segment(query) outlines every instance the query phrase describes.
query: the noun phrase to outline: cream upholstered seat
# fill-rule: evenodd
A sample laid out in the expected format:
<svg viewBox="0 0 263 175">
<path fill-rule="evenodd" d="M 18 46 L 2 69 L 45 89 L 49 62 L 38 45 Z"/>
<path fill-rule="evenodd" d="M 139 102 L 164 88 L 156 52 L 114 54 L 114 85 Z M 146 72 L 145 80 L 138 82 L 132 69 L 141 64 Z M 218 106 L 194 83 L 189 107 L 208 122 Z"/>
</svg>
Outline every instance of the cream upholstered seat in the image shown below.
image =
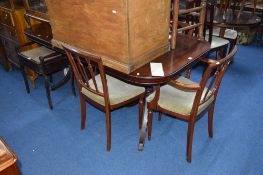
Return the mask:
<svg viewBox="0 0 263 175">
<path fill-rule="evenodd" d="M 218 37 L 216 36 L 212 36 L 211 49 L 217 48 L 228 45 L 229 43 L 229 41 L 223 38 Z M 206 35 L 205 38 L 206 41 L 208 41 L 209 35 Z"/>
<path fill-rule="evenodd" d="M 121 103 L 139 95 L 143 93 L 144 93 L 145 89 L 142 87 L 131 85 L 117 79 L 111 76 L 107 75 L 106 74 L 106 78 L 108 87 L 109 95 L 110 105 L 115 105 Z M 96 102 L 104 106 L 105 106 L 104 97 L 94 94 L 84 87 L 82 87 L 81 92 L 86 96 Z M 103 91 L 103 88 L 100 75 L 95 76 L 95 77 L 99 91 Z M 92 89 L 95 89 L 94 84 L 92 80 L 89 80 L 89 84 Z"/>
<path fill-rule="evenodd" d="M 162 86 L 160 90 L 160 96 L 158 101 L 158 105 L 162 108 L 170 111 L 184 115 L 190 115 L 193 105 L 196 94 L 196 91 L 190 90 L 186 91 L 176 87 L 171 84 L 167 84 L 167 85 Z M 210 98 L 204 103 L 199 106 L 198 110 L 198 114 L 199 114 L 203 111 L 213 102 L 214 98 L 214 96 L 210 96 Z M 179 82 L 190 85 L 192 84 L 196 84 L 196 83 L 184 77 L 181 76 L 175 80 Z M 151 102 L 153 99 L 155 95 L 155 93 L 154 93 L 147 97 L 147 102 Z M 208 88 L 205 88 L 204 92 L 206 92 Z M 205 93 L 204 94 L 203 92 L 202 97 L 204 97 Z M 211 93 L 211 91 L 208 92 Z"/>
<path fill-rule="evenodd" d="M 225 29 L 224 38 L 226 38 L 234 40 L 236 39 L 238 34 L 236 30 L 230 29 Z M 212 35 L 214 36 L 218 36 L 219 38 L 220 28 L 213 28 L 213 29 Z M 209 30 L 206 30 L 206 34 L 208 35 L 209 34 Z"/>
<path fill-rule="evenodd" d="M 44 57 L 53 53 L 55 53 L 55 51 L 49 49 L 43 46 L 42 46 L 35 48 L 25 51 L 19 53 L 28 58 L 29 59 L 34 61 L 38 63 L 40 63 L 40 61 L 39 57 L 42 57 L 40 56 Z"/>
</svg>

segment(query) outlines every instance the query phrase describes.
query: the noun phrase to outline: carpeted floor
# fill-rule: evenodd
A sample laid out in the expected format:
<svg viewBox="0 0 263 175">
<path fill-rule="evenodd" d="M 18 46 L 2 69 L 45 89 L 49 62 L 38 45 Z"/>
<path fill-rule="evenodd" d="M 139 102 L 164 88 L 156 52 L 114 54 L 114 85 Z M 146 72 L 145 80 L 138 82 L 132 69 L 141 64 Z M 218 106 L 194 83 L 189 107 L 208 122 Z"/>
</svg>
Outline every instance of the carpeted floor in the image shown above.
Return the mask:
<svg viewBox="0 0 263 175">
<path fill-rule="evenodd" d="M 214 118 L 214 139 L 209 139 L 207 131 L 207 115 L 203 116 L 196 124 L 194 136 L 192 160 L 192 164 L 186 163 L 186 143 L 187 123 L 168 117 L 163 117 L 161 122 L 157 122 L 157 114 L 154 114 L 152 140 L 146 140 L 144 151 L 138 152 L 139 131 L 137 126 L 138 120 L 138 105 L 127 107 L 112 112 L 112 150 L 106 153 L 105 120 L 104 113 L 87 104 L 87 121 L 85 130 L 80 131 L 80 111 L 79 98 L 72 96 L 69 84 L 51 93 L 55 110 L 49 110 L 42 78 L 37 79 L 36 89 L 32 90 L 30 95 L 26 93 L 21 74 L 17 69 L 7 73 L 0 64 L 0 135 L 7 142 L 17 155 L 20 169 L 23 175 L 135 175 L 187 175 L 192 174 L 209 175 L 213 174 L 228 175 L 259 175 L 263 173 L 263 81 L 263 47 L 252 46 L 239 46 L 237 55 L 235 57 L 235 62 L 227 71 L 219 91 Z M 194 74 L 198 75 L 201 70 L 197 69 Z"/>
</svg>

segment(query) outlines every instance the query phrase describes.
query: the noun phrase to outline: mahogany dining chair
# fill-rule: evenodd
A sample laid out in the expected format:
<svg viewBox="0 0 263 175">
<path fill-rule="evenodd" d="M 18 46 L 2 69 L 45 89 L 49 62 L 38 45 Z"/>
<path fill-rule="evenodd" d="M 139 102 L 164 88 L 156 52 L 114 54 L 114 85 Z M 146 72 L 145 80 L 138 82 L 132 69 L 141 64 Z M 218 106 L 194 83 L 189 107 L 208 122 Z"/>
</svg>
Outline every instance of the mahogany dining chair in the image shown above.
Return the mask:
<svg viewBox="0 0 263 175">
<path fill-rule="evenodd" d="M 187 141 L 187 161 L 191 163 L 192 157 L 192 148 L 193 138 L 195 123 L 204 111 L 208 110 L 208 129 L 209 137 L 213 137 L 213 117 L 214 109 L 220 84 L 224 74 L 232 58 L 237 51 L 237 47 L 235 46 L 231 53 L 222 59 L 216 60 L 208 59 L 203 57 L 202 61 L 207 64 L 206 68 L 199 83 L 193 81 L 188 78 L 181 76 L 178 77 L 167 84 L 162 86 L 158 85 L 155 91 L 151 95 L 147 97 L 148 119 L 148 140 L 151 140 L 152 126 L 152 112 L 156 111 L 167 114 L 170 116 L 178 118 L 184 120 L 188 122 Z"/>
<path fill-rule="evenodd" d="M 81 129 L 85 129 L 86 115 L 86 101 L 106 113 L 106 126 L 107 144 L 106 148 L 109 152 L 111 148 L 111 111 L 119 108 L 134 102 L 139 101 L 139 128 L 141 128 L 144 102 L 145 91 L 144 87 L 135 86 L 124 82 L 109 75 L 105 74 L 104 66 L 102 60 L 99 56 L 81 50 L 65 44 L 62 44 L 62 46 L 65 51 L 73 69 L 75 77 L 77 81 L 78 88 L 80 97 L 81 113 Z M 96 68 L 96 71 L 93 69 Z"/>
</svg>

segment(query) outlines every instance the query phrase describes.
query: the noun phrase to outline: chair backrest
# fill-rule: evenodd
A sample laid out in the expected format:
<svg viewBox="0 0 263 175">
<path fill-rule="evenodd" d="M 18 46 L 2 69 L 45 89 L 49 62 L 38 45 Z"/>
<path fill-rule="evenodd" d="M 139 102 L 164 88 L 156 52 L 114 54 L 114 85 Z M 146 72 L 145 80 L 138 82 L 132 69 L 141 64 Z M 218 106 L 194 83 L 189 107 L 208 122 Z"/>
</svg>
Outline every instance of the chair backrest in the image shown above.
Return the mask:
<svg viewBox="0 0 263 175">
<path fill-rule="evenodd" d="M 187 30 L 187 31 L 198 28 L 198 35 L 199 39 L 203 40 L 204 39 L 203 30 L 204 30 L 206 5 L 206 0 L 201 0 L 201 2 L 199 4 L 198 1 L 192 0 L 187 0 L 185 9 L 179 9 L 179 0 L 173 0 L 173 11 L 172 28 L 171 47 L 173 49 L 175 49 L 176 45 L 176 37 L 178 32 L 183 32 Z M 198 21 L 195 20 L 194 22 L 188 24 L 191 24 L 189 25 L 184 27 L 178 28 L 179 20 L 179 15 L 188 15 L 186 14 L 194 15 L 192 16 L 198 17 Z"/>
<path fill-rule="evenodd" d="M 65 44 L 61 44 L 66 53 L 72 67 L 78 85 L 79 91 L 81 91 L 83 87 L 90 92 L 94 94 L 99 96 L 104 97 L 105 103 L 105 105 L 109 104 L 109 99 L 107 83 L 106 77 L 102 60 L 100 57 L 90 53 L 81 50 Z M 102 85 L 102 89 L 99 88 L 99 83 L 103 84 Z M 100 78 L 100 81 L 98 81 L 98 77 Z M 95 76 L 99 74 L 100 76 Z"/>
<path fill-rule="evenodd" d="M 181 33 L 185 35 L 193 37 L 197 37 L 195 31 L 196 31 L 195 28 L 190 28 L 187 30 L 182 31 L 178 32 Z M 192 25 L 185 21 L 178 21 L 178 29 L 182 28 L 186 28 L 187 27 Z"/>
<path fill-rule="evenodd" d="M 206 102 L 212 96 L 214 96 L 214 100 L 216 100 L 216 98 L 219 88 L 221 82 L 224 74 L 232 58 L 235 54 L 237 50 L 237 46 L 235 46 L 233 50 L 225 57 L 219 60 L 214 60 L 204 59 L 208 64 L 208 65 L 202 77 L 200 84 L 200 89 L 197 91 L 194 103 L 199 105 L 194 105 L 193 110 L 195 110 L 191 112 L 197 112 L 199 106 Z"/>
</svg>

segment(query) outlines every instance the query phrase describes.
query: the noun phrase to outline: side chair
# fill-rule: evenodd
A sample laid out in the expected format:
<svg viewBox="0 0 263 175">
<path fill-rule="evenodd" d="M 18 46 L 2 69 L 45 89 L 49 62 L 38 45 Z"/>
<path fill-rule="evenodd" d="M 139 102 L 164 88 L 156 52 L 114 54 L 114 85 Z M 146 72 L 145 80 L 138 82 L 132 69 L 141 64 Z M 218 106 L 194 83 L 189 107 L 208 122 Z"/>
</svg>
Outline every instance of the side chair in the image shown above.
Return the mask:
<svg viewBox="0 0 263 175">
<path fill-rule="evenodd" d="M 208 30 L 209 34 L 207 36 L 205 32 L 208 25 L 206 21 L 207 17 L 207 12 L 206 12 L 208 4 L 206 0 L 184 0 L 183 4 L 180 8 L 179 6 L 179 0 L 173 0 L 173 9 L 172 14 L 173 18 L 171 22 L 172 24 L 171 49 L 175 47 L 176 43 L 176 41 L 175 43 L 177 33 L 181 33 L 193 36 L 200 40 L 205 40 L 210 42 L 211 46 L 209 53 L 216 52 L 216 56 L 218 55 L 223 58 L 226 54 L 227 49 L 229 44 L 229 41 L 223 38 L 215 36 L 212 35 L 212 30 Z M 210 25 L 211 29 L 214 25 Z M 183 25 L 181 24 L 186 23 Z"/>
<path fill-rule="evenodd" d="M 56 84 L 52 84 L 51 85 L 52 81 L 51 75 L 55 73 L 61 71 L 65 68 L 67 68 L 69 64 L 67 59 L 66 56 L 59 53 L 46 47 L 42 46 L 35 46 L 36 43 L 32 42 L 29 42 L 17 48 L 17 52 L 19 59 L 20 68 L 24 81 L 26 88 L 27 93 L 30 93 L 29 83 L 28 82 L 28 78 L 26 74 L 26 68 L 30 68 L 29 69 L 44 77 L 45 88 L 49 106 L 52 111 L 53 107 L 53 103 L 52 105 L 51 95 L 50 91 L 52 91 L 58 88 L 62 85 L 68 80 L 69 80 L 71 75 L 69 73 L 64 77 L 62 81 L 61 81 Z M 75 95 L 74 83 L 74 79 L 72 78 L 71 80 L 72 94 Z"/>
<path fill-rule="evenodd" d="M 213 137 L 213 114 L 219 88 L 221 81 L 226 70 L 232 58 L 237 51 L 237 47 L 235 46 L 231 53 L 225 57 L 221 59 L 217 60 L 208 59 L 206 58 L 201 60 L 207 64 L 207 66 L 199 84 L 187 78 L 180 76 L 167 84 L 162 86 L 158 85 L 155 91 L 151 95 L 147 97 L 148 119 L 148 140 L 151 140 L 152 126 L 152 112 L 156 111 L 170 115 L 170 116 L 184 120 L 188 122 L 187 141 L 187 160 L 190 164 L 191 161 L 193 136 L 194 132 L 195 123 L 202 113 L 208 110 L 208 129 L 209 137 Z M 210 75 L 213 73 L 213 76 Z"/>
<path fill-rule="evenodd" d="M 238 32 L 235 30 L 231 28 L 226 28 L 226 26 L 225 25 L 221 26 L 219 25 L 216 27 L 213 26 L 214 16 L 216 12 L 217 14 L 220 9 L 219 9 L 215 7 L 217 5 L 212 3 L 214 2 L 208 2 L 207 5 L 207 14 L 206 16 L 210 18 L 206 20 L 206 21 L 208 28 L 206 31 L 206 35 L 207 41 L 211 42 L 217 38 L 220 38 L 222 43 L 223 40 L 226 44 L 228 41 L 229 45 L 229 51 L 227 52 L 230 52 L 237 43 Z"/>
<path fill-rule="evenodd" d="M 86 101 L 106 113 L 106 127 L 107 143 L 106 150 L 110 152 L 111 146 L 111 111 L 137 101 L 139 101 L 139 128 L 141 128 L 144 102 L 145 92 L 145 88 L 128 84 L 113 77 L 109 75 L 105 74 L 103 63 L 101 58 L 98 56 L 81 50 L 65 44 L 62 44 L 62 46 L 65 51 L 73 69 L 75 77 L 77 81 L 78 88 L 80 97 L 81 113 L 81 129 L 85 129 L 86 115 Z M 96 67 L 96 71 L 94 71 Z"/>
</svg>

